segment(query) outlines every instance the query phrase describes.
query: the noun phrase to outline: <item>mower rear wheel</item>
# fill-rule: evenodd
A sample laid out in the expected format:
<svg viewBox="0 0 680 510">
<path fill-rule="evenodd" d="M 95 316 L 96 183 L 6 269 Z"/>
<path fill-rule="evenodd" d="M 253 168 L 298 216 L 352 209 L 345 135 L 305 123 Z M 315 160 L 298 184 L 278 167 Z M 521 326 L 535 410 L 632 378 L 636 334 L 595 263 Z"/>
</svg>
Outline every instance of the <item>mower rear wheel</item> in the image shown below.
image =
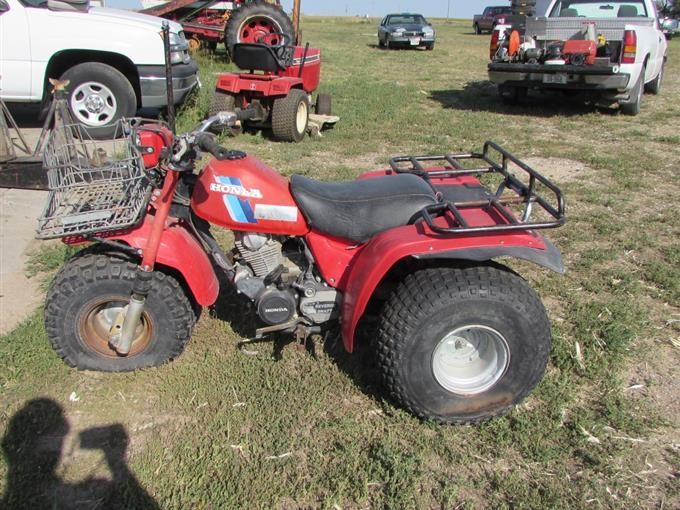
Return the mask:
<svg viewBox="0 0 680 510">
<path fill-rule="evenodd" d="M 209 112 L 209 116 L 213 116 L 220 112 L 227 111 L 233 112 L 235 108 L 236 100 L 236 96 L 230 93 L 219 90 L 215 90 L 214 94 L 212 98 L 210 107 Z"/>
<path fill-rule="evenodd" d="M 399 404 L 421 418 L 450 423 L 473 423 L 504 414 L 529 394 L 543 376 L 551 346 L 550 324 L 541 301 L 525 280 L 503 266 L 491 264 L 458 268 L 436 268 L 421 270 L 407 276 L 390 297 L 383 310 L 378 335 L 378 363 L 391 397 Z"/>
<path fill-rule="evenodd" d="M 315 108 L 316 114 L 321 115 L 326 115 L 330 116 L 332 113 L 332 99 L 330 94 L 320 93 L 317 97 Z"/>
<path fill-rule="evenodd" d="M 300 142 L 304 137 L 307 129 L 309 117 L 309 100 L 307 95 L 302 89 L 292 89 L 287 96 L 274 100 L 271 117 L 273 136 L 281 141 L 294 142 Z"/>
</svg>

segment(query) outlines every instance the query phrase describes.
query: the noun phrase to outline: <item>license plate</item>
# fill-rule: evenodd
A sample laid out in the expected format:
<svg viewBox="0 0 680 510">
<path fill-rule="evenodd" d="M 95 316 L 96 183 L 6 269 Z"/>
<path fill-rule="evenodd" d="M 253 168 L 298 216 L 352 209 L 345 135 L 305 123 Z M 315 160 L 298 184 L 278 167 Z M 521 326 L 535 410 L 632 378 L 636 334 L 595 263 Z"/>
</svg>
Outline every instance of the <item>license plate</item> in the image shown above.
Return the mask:
<svg viewBox="0 0 680 510">
<path fill-rule="evenodd" d="M 561 85 L 567 84 L 567 75 L 562 73 L 558 73 L 554 74 L 547 74 L 543 75 L 543 83 L 550 84 L 563 84 Z"/>
<path fill-rule="evenodd" d="M 410 44 L 414 46 L 416 46 L 420 44 L 420 38 L 416 38 L 418 37 L 414 38 L 410 38 Z"/>
</svg>

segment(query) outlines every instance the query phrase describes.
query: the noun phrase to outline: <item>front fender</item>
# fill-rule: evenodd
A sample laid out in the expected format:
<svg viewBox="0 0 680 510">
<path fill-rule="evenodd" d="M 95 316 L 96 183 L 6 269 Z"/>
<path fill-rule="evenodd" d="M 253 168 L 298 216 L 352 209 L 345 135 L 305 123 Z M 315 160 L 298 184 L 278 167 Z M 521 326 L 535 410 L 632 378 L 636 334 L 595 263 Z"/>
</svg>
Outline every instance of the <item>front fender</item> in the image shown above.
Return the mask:
<svg viewBox="0 0 680 510">
<path fill-rule="evenodd" d="M 176 223 L 166 228 L 163 232 L 157 257 L 157 263 L 172 268 L 181 274 L 193 295 L 196 302 L 202 306 L 210 306 L 216 301 L 219 291 L 219 282 L 209 258 L 199 243 L 184 227 Z M 145 247 L 150 236 L 153 220 L 153 216 L 147 215 L 143 223 L 137 228 L 122 235 L 113 236 L 108 239 L 121 241 L 133 247 L 141 249 Z"/>
<path fill-rule="evenodd" d="M 383 233 L 371 240 L 352 263 L 344 294 L 342 309 L 342 332 L 344 347 L 351 353 L 354 347 L 354 335 L 356 327 L 373 293 L 388 271 L 399 261 L 408 257 L 419 259 L 463 259 L 481 262 L 504 256 L 509 256 L 527 260 L 560 273 L 565 272 L 561 256 L 553 244 L 536 232 L 528 231 L 511 232 L 488 235 L 451 236 L 445 237 L 433 235 L 421 223 L 394 229 Z"/>
</svg>

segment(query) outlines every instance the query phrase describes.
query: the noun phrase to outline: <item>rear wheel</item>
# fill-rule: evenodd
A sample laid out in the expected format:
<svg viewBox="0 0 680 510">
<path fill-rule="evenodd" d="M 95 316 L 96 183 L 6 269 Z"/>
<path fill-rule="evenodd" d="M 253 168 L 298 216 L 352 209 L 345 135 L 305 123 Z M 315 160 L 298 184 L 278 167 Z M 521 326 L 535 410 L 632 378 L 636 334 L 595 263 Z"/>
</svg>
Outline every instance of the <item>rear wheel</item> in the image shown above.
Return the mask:
<svg viewBox="0 0 680 510">
<path fill-rule="evenodd" d="M 150 366 L 156 366 L 176 357 L 181 353 L 190 336 L 196 317 L 190 301 L 180 285 L 173 277 L 154 271 L 151 289 L 146 301 L 143 316 L 135 332 L 130 353 L 124 357 L 120 356 L 109 346 L 108 339 L 111 329 L 120 326 L 121 313 L 128 302 L 138 266 L 116 255 L 85 251 L 70 260 L 60 271 L 48 291 L 45 308 L 45 322 L 47 334 L 56 352 L 68 365 L 80 369 L 110 372 L 124 372 Z"/>
<path fill-rule="evenodd" d="M 640 112 L 644 88 L 643 84 L 644 80 L 645 69 L 643 68 L 636 84 L 631 91 L 629 101 L 620 103 L 620 109 L 623 114 L 633 116 L 638 115 Z"/>
<path fill-rule="evenodd" d="M 378 334 L 378 350 L 379 366 L 390 394 L 395 401 L 421 418 L 453 423 L 476 422 L 506 413 L 530 393 L 543 376 L 551 346 L 550 327 L 544 307 L 535 293 L 523 279 L 501 266 L 491 265 L 455 269 L 445 268 L 421 270 L 406 277 L 385 305 Z"/>
<path fill-rule="evenodd" d="M 284 41 L 280 38 L 270 34 L 286 34 L 289 41 L 295 41 L 294 28 L 291 20 L 280 7 L 258 0 L 242 6 L 233 12 L 225 29 L 225 43 L 228 53 L 232 54 L 234 45 L 238 43 L 254 43 L 263 40 L 268 44 L 275 46 L 280 44 Z"/>
<path fill-rule="evenodd" d="M 233 94 L 219 90 L 215 90 L 211 103 L 209 111 L 209 116 L 213 116 L 220 112 L 227 111 L 232 112 L 235 110 L 236 98 Z"/>
<path fill-rule="evenodd" d="M 287 96 L 274 100 L 271 117 L 272 119 L 272 129 L 274 137 L 282 141 L 293 142 L 300 142 L 304 137 L 307 129 L 309 114 L 309 100 L 307 95 L 303 90 L 297 89 L 292 89 Z"/>
<path fill-rule="evenodd" d="M 660 93 L 662 85 L 663 75 L 664 75 L 665 61 L 664 61 L 658 74 L 654 80 L 649 83 L 645 85 L 645 91 L 652 94 L 656 95 Z"/>
</svg>

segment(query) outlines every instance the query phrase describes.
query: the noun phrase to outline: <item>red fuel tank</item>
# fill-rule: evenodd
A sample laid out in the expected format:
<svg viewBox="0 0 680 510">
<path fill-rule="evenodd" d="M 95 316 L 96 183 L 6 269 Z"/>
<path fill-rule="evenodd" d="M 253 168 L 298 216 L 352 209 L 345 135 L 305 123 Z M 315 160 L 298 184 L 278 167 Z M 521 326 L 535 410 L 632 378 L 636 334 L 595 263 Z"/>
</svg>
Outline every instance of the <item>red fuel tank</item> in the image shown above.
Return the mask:
<svg viewBox="0 0 680 510">
<path fill-rule="evenodd" d="M 288 180 L 262 162 L 250 156 L 244 158 L 220 161 L 213 159 L 206 166 L 199 177 L 191 199 L 191 207 L 198 216 L 211 223 L 231 230 L 297 236 L 305 235 L 309 230 L 305 219 L 291 195 Z"/>
</svg>

